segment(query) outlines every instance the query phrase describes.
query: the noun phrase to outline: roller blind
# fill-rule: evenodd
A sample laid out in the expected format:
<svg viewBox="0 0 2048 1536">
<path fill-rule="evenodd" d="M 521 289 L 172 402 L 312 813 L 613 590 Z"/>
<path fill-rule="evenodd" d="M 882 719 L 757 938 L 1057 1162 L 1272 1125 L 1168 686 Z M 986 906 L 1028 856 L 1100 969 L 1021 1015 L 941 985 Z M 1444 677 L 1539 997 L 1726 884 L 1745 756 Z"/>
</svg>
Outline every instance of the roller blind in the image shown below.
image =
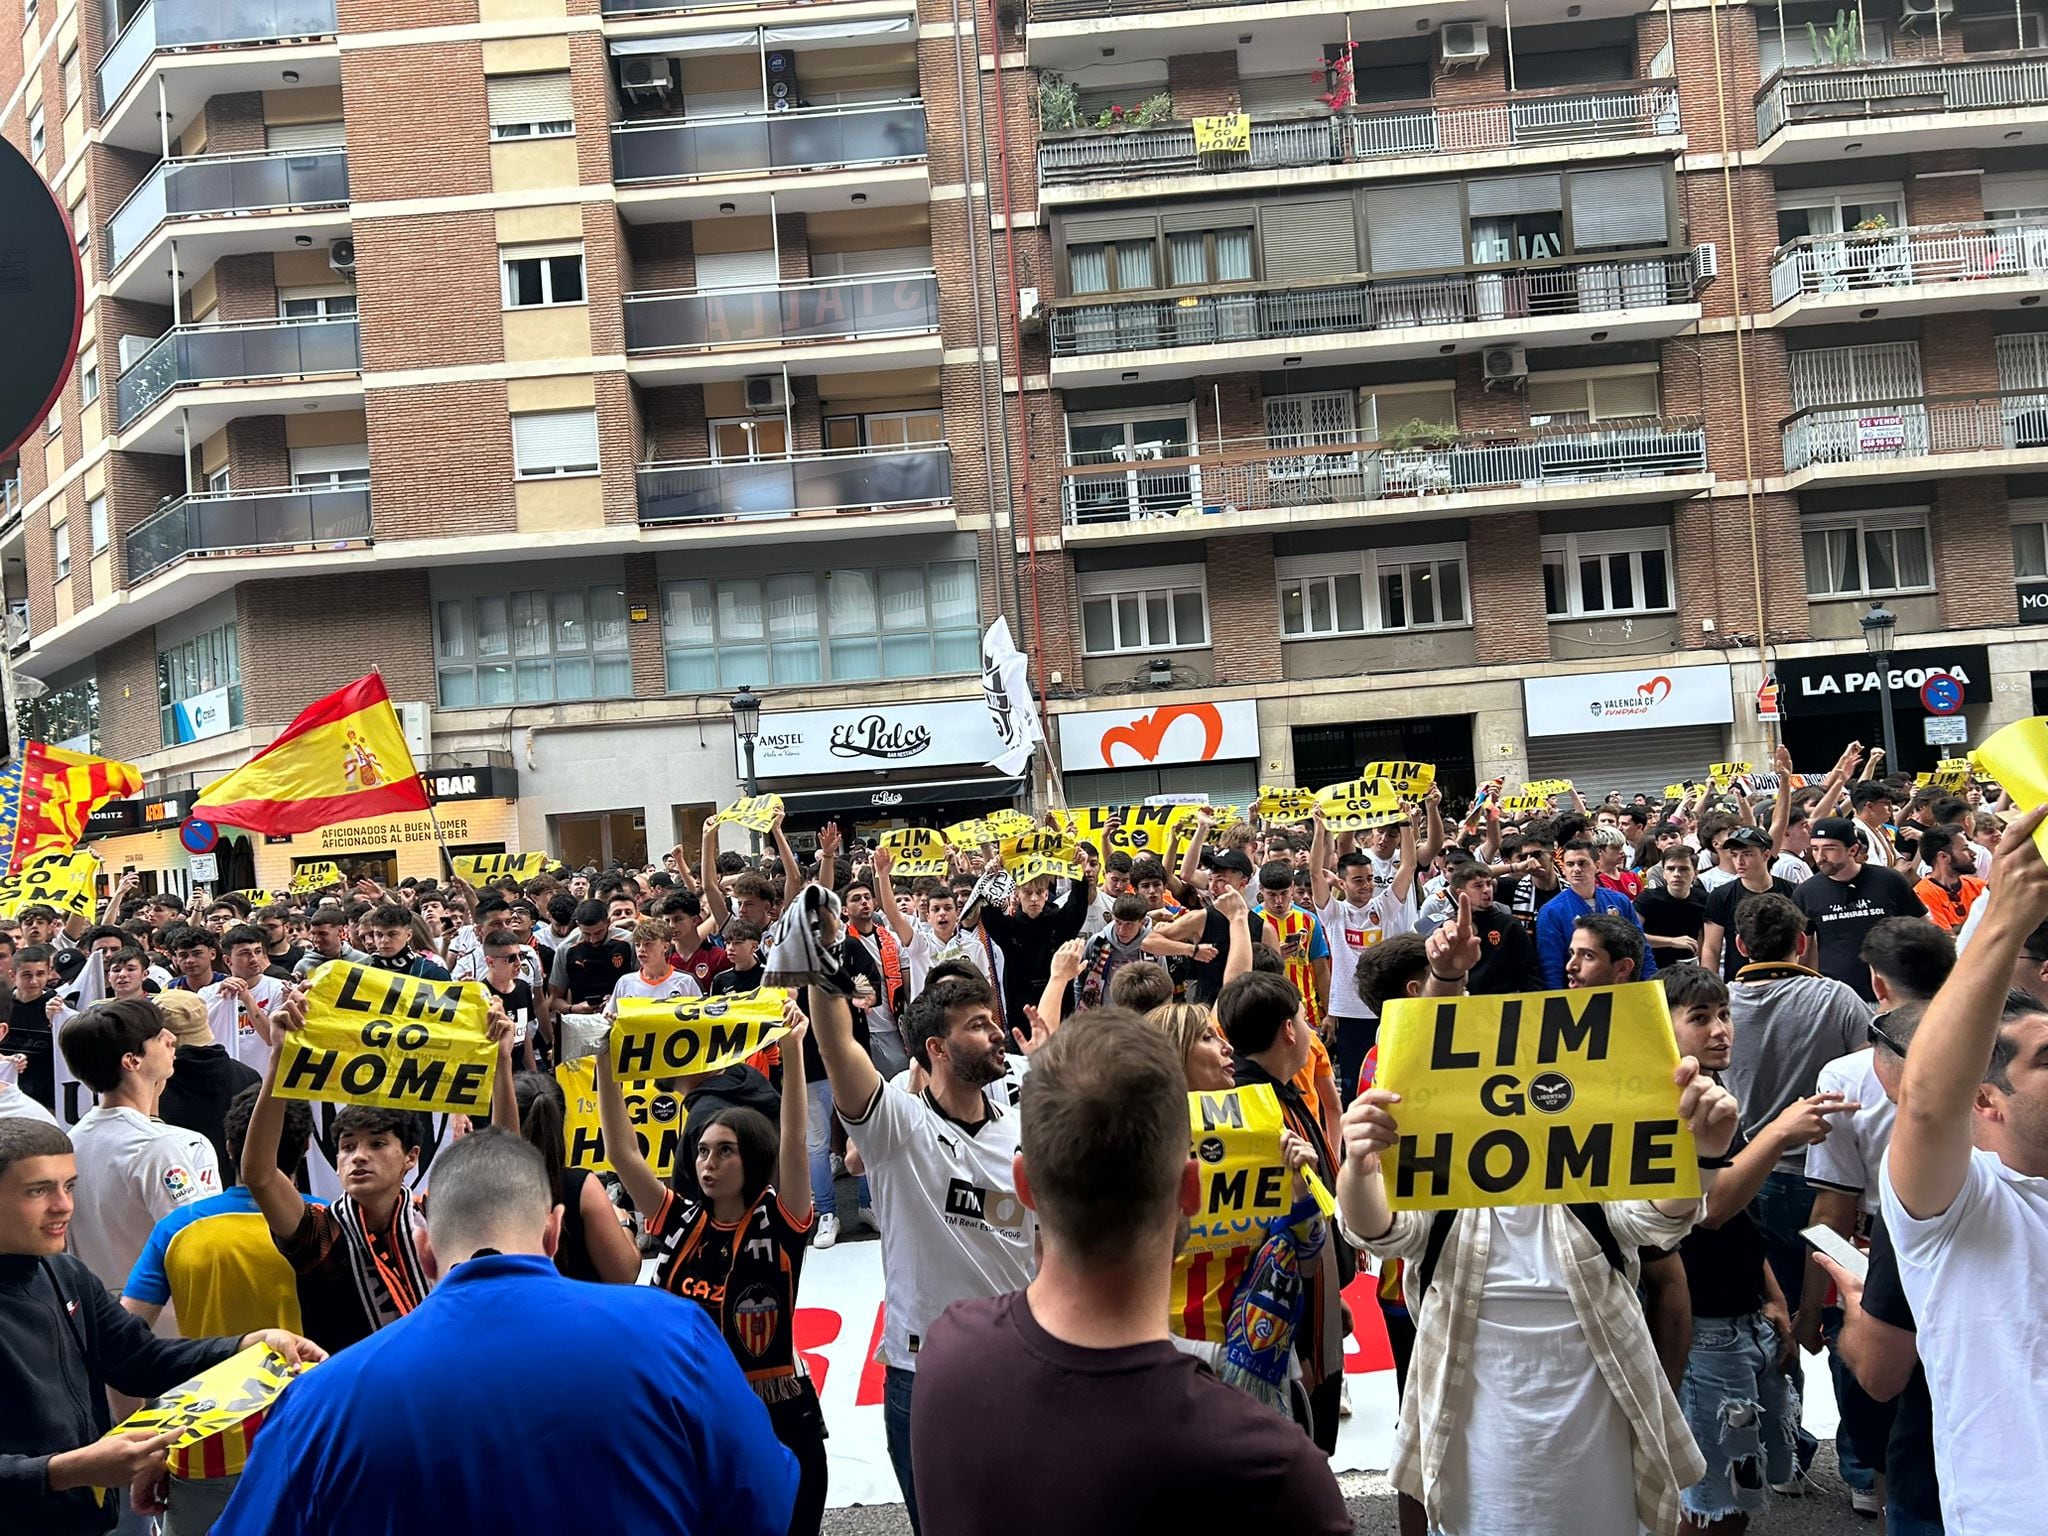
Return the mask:
<svg viewBox="0 0 2048 1536">
<path fill-rule="evenodd" d="M 523 474 L 554 472 L 575 469 L 595 470 L 599 464 L 597 428 L 594 409 L 579 409 L 529 413 L 512 416 L 516 469 Z"/>
<path fill-rule="evenodd" d="M 1459 188 L 1455 182 L 1415 186 L 1371 189 L 1366 192 L 1367 226 L 1372 268 L 1376 272 L 1395 272 L 1456 267 L 1465 263 L 1465 244 Z"/>
<path fill-rule="evenodd" d="M 1470 182 L 1467 191 L 1469 210 L 1473 217 L 1492 217 L 1560 210 L 1560 179 L 1555 173 L 1483 179 Z"/>
<path fill-rule="evenodd" d="M 1644 166 L 1575 173 L 1570 180 L 1573 249 L 1580 252 L 1597 249 L 1665 246 L 1670 241 L 1664 173 L 1659 167 Z"/>
<path fill-rule="evenodd" d="M 1250 205 L 1235 205 L 1225 206 L 1206 205 L 1163 213 L 1160 220 L 1162 229 L 1168 233 L 1246 228 L 1256 223 L 1256 209 Z"/>
<path fill-rule="evenodd" d="M 486 81 L 490 125 L 496 126 L 573 120 L 569 74 L 562 73 L 496 77 Z"/>
<path fill-rule="evenodd" d="M 1066 244 L 1072 245 L 1129 240 L 1153 239 L 1157 231 L 1157 220 L 1154 215 L 1141 214 L 1067 220 L 1064 226 Z"/>
<path fill-rule="evenodd" d="M 1352 200 L 1344 198 L 1311 202 L 1267 204 L 1262 213 L 1261 236 L 1265 275 L 1269 280 L 1280 281 L 1352 275 L 1360 271 Z"/>
<path fill-rule="evenodd" d="M 273 150 L 303 150 L 344 147 L 344 126 L 341 120 L 318 122 L 270 125 L 266 127 L 266 147 Z"/>
</svg>

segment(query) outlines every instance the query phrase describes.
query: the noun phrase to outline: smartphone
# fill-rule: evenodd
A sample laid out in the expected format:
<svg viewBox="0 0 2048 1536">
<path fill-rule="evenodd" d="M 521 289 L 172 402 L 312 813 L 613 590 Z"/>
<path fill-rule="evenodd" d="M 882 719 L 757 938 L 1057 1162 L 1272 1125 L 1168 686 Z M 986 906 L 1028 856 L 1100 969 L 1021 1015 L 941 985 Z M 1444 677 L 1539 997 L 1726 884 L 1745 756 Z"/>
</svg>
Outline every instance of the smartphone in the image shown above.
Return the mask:
<svg viewBox="0 0 2048 1536">
<path fill-rule="evenodd" d="M 1856 1248 L 1833 1229 L 1824 1225 L 1817 1224 L 1802 1230 L 1800 1235 L 1809 1245 L 1861 1281 L 1867 1279 L 1868 1255 Z"/>
</svg>

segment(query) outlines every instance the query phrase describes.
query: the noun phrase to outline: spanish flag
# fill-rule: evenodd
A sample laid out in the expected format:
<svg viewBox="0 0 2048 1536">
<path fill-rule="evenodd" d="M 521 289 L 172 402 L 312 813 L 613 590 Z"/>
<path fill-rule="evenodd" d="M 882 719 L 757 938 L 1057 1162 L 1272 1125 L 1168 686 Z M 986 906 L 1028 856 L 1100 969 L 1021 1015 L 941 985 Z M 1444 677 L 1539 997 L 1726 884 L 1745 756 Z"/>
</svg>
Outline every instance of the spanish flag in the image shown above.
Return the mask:
<svg viewBox="0 0 2048 1536">
<path fill-rule="evenodd" d="M 308 706 L 270 746 L 243 766 L 206 786 L 192 808 L 192 816 L 272 835 L 291 835 L 338 823 L 394 813 L 429 810 L 430 801 L 381 677 L 373 673 Z"/>
<path fill-rule="evenodd" d="M 68 851 L 76 846 L 93 811 L 113 800 L 139 794 L 143 777 L 135 765 L 65 750 L 37 741 L 28 741 L 21 756 L 18 799 L 8 872 L 17 875 L 28 861 L 42 854 Z"/>
</svg>

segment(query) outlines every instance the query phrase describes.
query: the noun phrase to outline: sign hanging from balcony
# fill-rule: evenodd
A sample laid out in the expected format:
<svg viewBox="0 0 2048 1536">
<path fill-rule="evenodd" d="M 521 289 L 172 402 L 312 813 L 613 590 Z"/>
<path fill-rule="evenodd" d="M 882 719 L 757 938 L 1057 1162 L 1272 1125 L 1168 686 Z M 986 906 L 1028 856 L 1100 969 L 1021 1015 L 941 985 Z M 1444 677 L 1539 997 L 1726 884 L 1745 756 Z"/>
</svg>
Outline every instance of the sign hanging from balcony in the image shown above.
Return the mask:
<svg viewBox="0 0 2048 1536">
<path fill-rule="evenodd" d="M 1250 116 L 1243 113 L 1215 116 L 1198 116 L 1192 119 L 1196 150 L 1199 154 L 1248 153 L 1250 149 Z"/>
<path fill-rule="evenodd" d="M 1903 413 L 1891 412 L 1859 416 L 1856 425 L 1858 455 L 1899 454 L 1905 449 L 1905 426 Z"/>
<path fill-rule="evenodd" d="M 987 764 L 1005 749 L 982 697 L 919 703 L 889 703 L 859 708 L 763 713 L 755 746 L 755 772 L 761 778 L 822 774 L 877 773 L 891 769 Z M 736 768 L 743 777 L 745 766 L 738 761 L 736 744 Z"/>
</svg>

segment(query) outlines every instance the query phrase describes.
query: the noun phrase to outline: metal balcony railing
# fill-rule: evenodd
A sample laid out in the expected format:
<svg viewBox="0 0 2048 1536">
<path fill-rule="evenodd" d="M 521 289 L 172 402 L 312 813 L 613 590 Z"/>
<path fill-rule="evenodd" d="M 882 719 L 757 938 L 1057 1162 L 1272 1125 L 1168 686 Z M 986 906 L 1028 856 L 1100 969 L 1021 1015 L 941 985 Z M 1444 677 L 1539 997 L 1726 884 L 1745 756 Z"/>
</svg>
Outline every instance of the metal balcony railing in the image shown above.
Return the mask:
<svg viewBox="0 0 2048 1536">
<path fill-rule="evenodd" d="M 787 112 L 647 120 L 613 124 L 611 138 L 615 182 L 626 183 L 754 173 L 876 165 L 919 160 L 926 156 L 926 124 L 921 100 L 874 105 L 796 109 Z"/>
<path fill-rule="evenodd" d="M 348 317 L 179 326 L 168 332 L 121 375 L 117 385 L 119 422 L 125 427 L 174 389 L 195 383 L 255 381 L 358 372 L 360 364 L 358 321 Z"/>
<path fill-rule="evenodd" d="M 1042 137 L 1039 153 L 1040 182 L 1052 184 L 1372 161 L 1393 157 L 1519 149 L 1678 133 L 1677 94 L 1672 86 L 1646 83 L 1527 92 L 1496 100 L 1367 107 L 1338 115 L 1272 117 L 1252 122 L 1250 151 L 1197 154 L 1191 124 Z"/>
<path fill-rule="evenodd" d="M 1058 357 L 1505 321 L 1549 315 L 1619 312 L 1692 303 L 1695 275 L 1694 257 L 1687 254 L 1579 262 L 1556 266 L 1489 269 L 1410 278 L 1360 278 L 1328 283 L 1213 288 L 1127 299 L 1093 298 L 1069 299 L 1051 314 L 1051 348 Z"/>
<path fill-rule="evenodd" d="M 1279 446 L 1258 438 L 1195 457 L 1111 459 L 1092 455 L 1072 460 L 1062 473 L 1064 517 L 1069 525 L 1131 522 L 1228 511 L 1276 511 L 1416 496 L 1549 487 L 1705 473 L 1705 431 L 1696 419 L 1640 419 L 1601 424 L 1538 428 L 1516 432 L 1471 434 L 1439 447 L 1395 448 L 1379 443 L 1321 443 Z"/>
<path fill-rule="evenodd" d="M 770 286 L 658 291 L 627 294 L 623 302 L 627 352 L 703 349 L 781 341 L 845 340 L 936 330 L 938 322 L 938 293 L 935 272 L 922 270 L 841 278 L 820 278 Z"/>
<path fill-rule="evenodd" d="M 2048 54 L 2010 55 L 1938 62 L 1868 62 L 1845 66 L 1816 66 L 1782 70 L 1761 86 L 1756 101 L 1759 144 L 1766 142 L 1788 124 L 2048 106 Z"/>
<path fill-rule="evenodd" d="M 331 36 L 337 31 L 336 0 L 149 0 L 108 48 L 97 72 L 101 109 L 107 112 L 142 71 L 156 51 Z"/>
<path fill-rule="evenodd" d="M 193 494 L 168 503 L 125 536 L 127 582 L 131 587 L 188 555 L 269 552 L 302 547 L 316 549 L 372 538 L 369 486 L 364 485 L 299 489 L 285 488 Z"/>
<path fill-rule="evenodd" d="M 1802 237 L 1780 248 L 1772 270 L 1772 304 L 1781 306 L 1800 296 L 1878 290 L 2048 273 L 2048 222 L 2024 220 L 1954 224 Z"/>
<path fill-rule="evenodd" d="M 952 495 L 950 451 L 944 444 L 898 450 L 838 450 L 782 458 L 732 462 L 682 461 L 645 465 L 637 476 L 640 522 L 647 524 L 774 520 L 816 514 L 841 514 L 949 503 Z"/>
<path fill-rule="evenodd" d="M 1793 414 L 1781 424 L 1786 471 L 1824 465 L 1929 455 L 2048 448 L 2048 392 L 2015 392 L 1972 397 L 1929 397 L 1924 399 L 1808 408 Z"/>
<path fill-rule="evenodd" d="M 1246 0 L 1029 0 L 1026 17 L 1033 22 L 1061 21 L 1192 9 L 1198 11 L 1209 6 L 1246 3 Z M 1280 3 L 1280 0 L 1250 0 L 1250 3 Z"/>
<path fill-rule="evenodd" d="M 345 206 L 349 200 L 346 150 L 338 148 L 179 158 L 160 162 L 108 221 L 109 266 L 116 270 L 168 219 L 199 216 L 265 213 L 294 208 Z"/>
</svg>

